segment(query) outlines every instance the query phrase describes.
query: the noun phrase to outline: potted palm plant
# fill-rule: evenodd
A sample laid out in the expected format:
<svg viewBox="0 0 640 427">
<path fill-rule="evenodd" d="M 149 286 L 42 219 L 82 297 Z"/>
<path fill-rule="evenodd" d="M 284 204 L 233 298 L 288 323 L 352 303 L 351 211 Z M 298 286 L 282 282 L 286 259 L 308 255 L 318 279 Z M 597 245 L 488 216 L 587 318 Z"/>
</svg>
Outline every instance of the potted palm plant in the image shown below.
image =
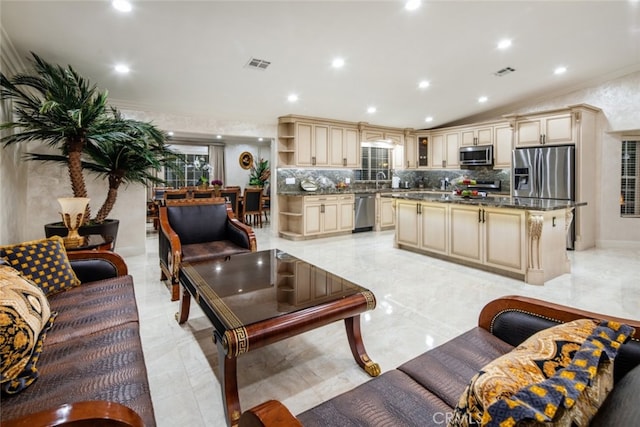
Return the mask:
<svg viewBox="0 0 640 427">
<path fill-rule="evenodd" d="M 12 129 L 12 133 L 0 139 L 4 146 L 35 141 L 40 141 L 58 150 L 59 154 L 44 154 L 28 153 L 27 158 L 31 160 L 64 162 L 67 166 L 73 197 L 88 197 L 83 170 L 94 172 L 108 180 L 109 188 L 105 200 L 97 215 L 91 218 L 89 206 L 85 215 L 85 223 L 106 224 L 108 215 L 115 202 L 119 186 L 124 182 L 160 181 L 153 175 L 153 170 L 158 169 L 177 156 L 166 147 L 166 134 L 150 123 L 126 119 L 116 110 L 107 105 L 107 91 L 102 91 L 78 74 L 71 66 L 63 67 L 49 63 L 32 52 L 32 72 L 16 74 L 10 78 L 0 73 L 0 95 L 12 101 L 16 119 L 0 124 L 0 129 Z M 92 231 L 88 232 L 81 230 L 80 234 L 103 234 Z"/>
<path fill-rule="evenodd" d="M 249 185 L 254 186 L 258 186 L 263 187 L 270 177 L 269 161 L 261 158 L 260 160 L 252 165 L 250 170 Z"/>
</svg>

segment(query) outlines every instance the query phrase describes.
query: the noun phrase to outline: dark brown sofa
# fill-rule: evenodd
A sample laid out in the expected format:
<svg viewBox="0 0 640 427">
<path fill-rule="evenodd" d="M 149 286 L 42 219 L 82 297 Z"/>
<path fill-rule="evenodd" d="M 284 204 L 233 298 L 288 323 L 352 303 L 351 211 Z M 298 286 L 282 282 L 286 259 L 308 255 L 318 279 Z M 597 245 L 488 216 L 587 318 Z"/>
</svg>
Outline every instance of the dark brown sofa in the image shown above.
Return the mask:
<svg viewBox="0 0 640 427">
<path fill-rule="evenodd" d="M 74 271 L 81 281 L 81 285 L 48 297 L 52 312 L 57 311 L 58 315 L 44 342 L 44 349 L 38 362 L 39 378 L 19 394 L 8 397 L 2 396 L 0 418 L 3 427 L 58 425 L 82 425 L 155 426 L 155 420 L 139 333 L 139 324 L 132 277 L 127 274 L 127 266 L 119 255 L 105 251 L 79 251 L 67 253 Z"/>
<path fill-rule="evenodd" d="M 160 208 L 159 259 L 160 257 L 161 280 L 170 280 L 171 290 L 171 301 L 179 300 L 178 272 L 182 262 L 195 262 L 255 251 L 257 247 L 255 235 L 252 229 L 238 220 L 234 215 L 230 204 L 222 197 L 217 198 L 191 199 L 167 201 L 167 205 Z"/>
<path fill-rule="evenodd" d="M 243 427 L 270 426 L 416 426 L 446 426 L 461 395 L 472 377 L 484 366 L 496 358 L 510 351 L 536 332 L 561 323 L 583 318 L 620 321 L 636 328 L 634 336 L 621 346 L 614 364 L 614 387 L 592 421 L 591 426 L 640 426 L 640 406 L 637 399 L 640 394 L 640 321 L 621 319 L 528 298 L 513 296 L 496 300 L 485 306 L 480 315 L 478 326 L 398 367 L 352 390 L 331 399 L 294 417 L 281 402 L 272 400 L 246 411 L 241 417 L 239 425 Z"/>
</svg>

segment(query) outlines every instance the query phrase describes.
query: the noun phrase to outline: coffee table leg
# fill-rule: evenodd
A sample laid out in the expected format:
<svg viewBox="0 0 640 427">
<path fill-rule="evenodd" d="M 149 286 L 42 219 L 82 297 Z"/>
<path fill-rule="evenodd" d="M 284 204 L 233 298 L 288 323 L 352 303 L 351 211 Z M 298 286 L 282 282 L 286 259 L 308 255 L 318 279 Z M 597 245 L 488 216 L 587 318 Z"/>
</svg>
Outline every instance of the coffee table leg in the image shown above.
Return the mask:
<svg viewBox="0 0 640 427">
<path fill-rule="evenodd" d="M 226 420 L 228 425 L 232 427 L 237 426 L 241 413 L 237 383 L 237 360 L 234 356 L 230 358 L 226 356 L 226 351 L 220 339 L 214 339 L 217 345 L 219 370 L 221 377 L 220 381 Z"/>
<path fill-rule="evenodd" d="M 180 325 L 188 320 L 189 313 L 190 309 L 190 305 L 191 297 L 187 289 L 182 285 L 180 285 L 180 294 L 179 311 L 176 315 L 176 319 Z"/>
<path fill-rule="evenodd" d="M 374 377 L 378 376 L 381 372 L 379 365 L 371 360 L 367 354 L 362 340 L 360 326 L 360 315 L 356 315 L 352 317 L 344 319 L 348 340 L 352 354 L 358 365 L 362 367 L 370 376 Z"/>
</svg>

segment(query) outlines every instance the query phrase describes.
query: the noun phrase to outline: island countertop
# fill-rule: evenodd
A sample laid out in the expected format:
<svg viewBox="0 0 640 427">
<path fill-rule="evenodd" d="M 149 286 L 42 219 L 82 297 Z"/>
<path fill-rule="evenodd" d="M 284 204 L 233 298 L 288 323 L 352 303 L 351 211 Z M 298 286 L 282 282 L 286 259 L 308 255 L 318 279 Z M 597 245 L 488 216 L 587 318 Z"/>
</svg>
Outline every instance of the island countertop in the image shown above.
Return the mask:
<svg viewBox="0 0 640 427">
<path fill-rule="evenodd" d="M 476 197 L 472 197 L 468 198 L 454 195 L 450 193 L 438 193 L 426 191 L 424 192 L 414 191 L 412 192 L 393 192 L 380 194 L 382 197 L 418 201 L 444 203 L 453 203 L 458 204 L 489 207 L 510 208 L 528 210 L 550 211 L 583 206 L 587 206 L 586 202 L 529 198 L 521 198 L 502 195 L 498 196 Z"/>
</svg>

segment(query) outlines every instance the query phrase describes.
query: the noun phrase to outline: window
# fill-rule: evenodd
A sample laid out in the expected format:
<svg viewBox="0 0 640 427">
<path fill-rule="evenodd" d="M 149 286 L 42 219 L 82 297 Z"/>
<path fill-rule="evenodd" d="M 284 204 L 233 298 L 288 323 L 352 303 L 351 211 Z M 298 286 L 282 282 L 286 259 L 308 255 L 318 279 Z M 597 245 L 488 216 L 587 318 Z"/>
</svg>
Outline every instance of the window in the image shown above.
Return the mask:
<svg viewBox="0 0 640 427">
<path fill-rule="evenodd" d="M 362 169 L 355 170 L 355 180 L 377 180 L 375 179 L 386 180 L 391 178 L 391 164 L 390 160 L 391 154 L 391 149 L 387 148 L 370 146 L 362 144 L 361 151 Z"/>
<path fill-rule="evenodd" d="M 190 186 L 196 186 L 200 184 L 201 177 L 205 176 L 209 182 L 210 170 L 208 148 L 207 146 L 197 146 L 173 145 L 171 148 L 183 154 L 185 158 L 176 160 L 176 164 L 181 173 L 177 173 L 169 168 L 164 168 L 164 178 L 168 186 L 175 188 Z"/>
<path fill-rule="evenodd" d="M 626 217 L 634 216 L 635 217 L 640 216 L 640 156 L 638 156 L 638 145 L 640 145 L 640 141 L 622 141 L 621 174 L 621 185 L 620 208 L 621 216 Z"/>
</svg>

